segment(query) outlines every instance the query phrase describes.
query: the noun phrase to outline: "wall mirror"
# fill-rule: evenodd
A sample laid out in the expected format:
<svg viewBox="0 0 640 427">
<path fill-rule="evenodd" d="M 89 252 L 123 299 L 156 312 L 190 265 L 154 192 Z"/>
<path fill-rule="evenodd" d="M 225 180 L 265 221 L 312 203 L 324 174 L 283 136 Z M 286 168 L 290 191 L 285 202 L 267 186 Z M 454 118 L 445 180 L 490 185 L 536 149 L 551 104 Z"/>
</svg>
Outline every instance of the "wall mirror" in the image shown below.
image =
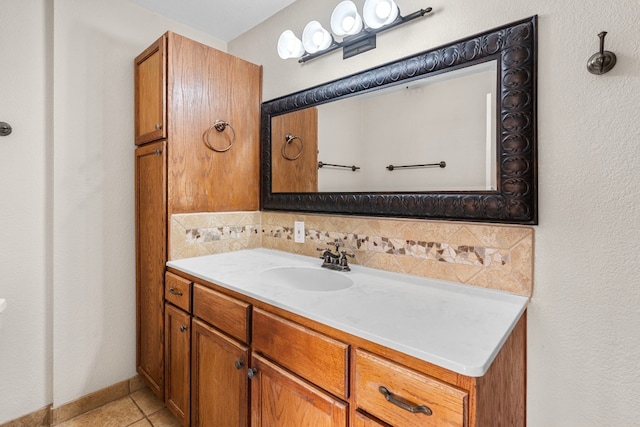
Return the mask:
<svg viewBox="0 0 640 427">
<path fill-rule="evenodd" d="M 262 209 L 361 215 L 533 224 L 537 224 L 536 105 L 536 16 L 526 19 L 365 71 L 263 103 L 261 113 Z"/>
</svg>

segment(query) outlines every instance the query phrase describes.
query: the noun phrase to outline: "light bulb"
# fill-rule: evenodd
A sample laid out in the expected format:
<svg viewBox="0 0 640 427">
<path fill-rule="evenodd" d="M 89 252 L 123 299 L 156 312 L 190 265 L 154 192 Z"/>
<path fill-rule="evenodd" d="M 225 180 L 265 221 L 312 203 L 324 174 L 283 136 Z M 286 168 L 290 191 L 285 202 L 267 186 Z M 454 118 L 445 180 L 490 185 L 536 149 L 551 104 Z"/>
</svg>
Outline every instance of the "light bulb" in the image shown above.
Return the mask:
<svg viewBox="0 0 640 427">
<path fill-rule="evenodd" d="M 353 16 L 345 16 L 345 17 L 342 22 L 342 27 L 345 33 L 349 33 L 353 28 L 355 24 L 356 20 Z"/>
<path fill-rule="evenodd" d="M 313 43 L 317 46 L 321 46 L 323 43 L 324 36 L 322 31 L 317 31 L 312 35 L 312 39 Z"/>
<path fill-rule="evenodd" d="M 391 7 L 390 3 L 386 2 L 381 2 L 377 4 L 375 9 L 377 17 L 381 19 L 385 19 L 389 16 L 391 11 Z"/>
</svg>

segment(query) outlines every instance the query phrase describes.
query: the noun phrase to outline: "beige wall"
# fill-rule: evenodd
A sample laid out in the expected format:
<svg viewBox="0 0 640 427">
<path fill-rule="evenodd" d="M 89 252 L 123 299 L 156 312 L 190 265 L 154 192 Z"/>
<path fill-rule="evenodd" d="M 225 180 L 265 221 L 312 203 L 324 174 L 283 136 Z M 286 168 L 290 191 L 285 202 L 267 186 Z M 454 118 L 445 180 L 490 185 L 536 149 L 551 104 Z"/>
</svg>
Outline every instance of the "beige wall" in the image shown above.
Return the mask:
<svg viewBox="0 0 640 427">
<path fill-rule="evenodd" d="M 640 238 L 640 181 L 636 176 L 640 161 L 640 131 L 636 122 L 640 114 L 640 33 L 638 29 L 639 1 L 627 0 L 606 4 L 592 0 L 546 0 L 434 1 L 428 4 L 417 0 L 397 0 L 403 14 L 428 6 L 434 7 L 434 15 L 379 36 L 376 50 L 343 61 L 339 51 L 300 66 L 295 60 L 282 61 L 276 54 L 275 43 L 280 33 L 288 28 L 300 35 L 306 22 L 316 18 L 326 27 L 335 2 L 299 0 L 279 14 L 229 44 L 229 52 L 264 65 L 264 100 L 270 99 L 355 72 L 538 13 L 539 17 L 538 107 L 540 224 L 535 231 L 535 264 L 533 297 L 529 310 L 528 335 L 528 425 L 536 427 L 561 426 L 631 426 L 640 416 L 640 367 L 640 334 L 636 331 L 640 320 L 640 299 L 638 242 Z M 586 71 L 586 61 L 598 48 L 598 32 L 608 30 L 606 48 L 618 54 L 618 66 L 605 76 L 594 76 Z M 360 7 L 364 0 L 355 0 Z"/>
<path fill-rule="evenodd" d="M 44 0 L 27 1 L 0 1 L 0 121 L 8 122 L 14 128 L 11 135 L 0 138 L 0 225 L 0 297 L 7 300 L 8 306 L 2 315 L 2 326 L 0 330 L 0 423 L 44 406 L 51 402 L 51 348 L 51 306 L 50 217 L 47 213 L 51 207 L 52 199 L 48 193 L 51 170 L 49 123 L 51 103 L 48 98 L 50 74 L 46 71 L 52 57 L 48 53 L 50 45 L 50 12 Z"/>
<path fill-rule="evenodd" d="M 53 227 L 54 272 L 53 277 L 53 404 L 57 406 L 135 375 L 135 282 L 133 152 L 133 58 L 167 30 L 172 30 L 224 50 L 226 46 L 223 42 L 150 12 L 125 0 L 55 0 L 54 5 L 54 75 L 53 192 L 54 196 Z"/>
<path fill-rule="evenodd" d="M 0 297 L 9 300 L 0 335 L 0 425 L 52 403 L 57 406 L 135 375 L 135 282 L 133 156 L 133 58 L 168 29 L 175 31 L 226 51 L 226 43 L 138 7 L 126 0 L 2 0 L 0 18 L 0 94 L 0 119 L 14 126 L 14 134 L 0 140 L 0 270 Z"/>
</svg>

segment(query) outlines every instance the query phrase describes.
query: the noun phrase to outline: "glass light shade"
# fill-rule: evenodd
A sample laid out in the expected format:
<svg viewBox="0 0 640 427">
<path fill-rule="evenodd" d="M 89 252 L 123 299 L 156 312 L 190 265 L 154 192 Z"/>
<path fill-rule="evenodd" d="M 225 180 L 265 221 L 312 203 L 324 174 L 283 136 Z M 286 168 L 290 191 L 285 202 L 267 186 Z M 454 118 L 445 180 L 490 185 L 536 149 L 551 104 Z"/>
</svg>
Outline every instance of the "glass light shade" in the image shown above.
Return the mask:
<svg viewBox="0 0 640 427">
<path fill-rule="evenodd" d="M 318 21 L 311 21 L 304 27 L 302 38 L 302 43 L 305 50 L 310 54 L 327 49 L 333 43 L 333 36 L 325 29 L 322 26 Z"/>
<path fill-rule="evenodd" d="M 363 9 L 363 18 L 368 27 L 375 29 L 382 27 L 391 23 L 397 19 L 399 12 L 397 4 L 392 0 L 366 0 Z"/>
<path fill-rule="evenodd" d="M 363 26 L 362 17 L 358 14 L 356 5 L 351 1 L 346 0 L 338 4 L 331 15 L 331 28 L 333 33 L 338 36 L 351 35 L 359 33 L 362 29 Z"/>
<path fill-rule="evenodd" d="M 281 35 L 278 40 L 277 47 L 278 54 L 282 59 L 297 58 L 301 57 L 305 51 L 301 40 L 296 37 L 294 33 L 290 30 L 285 30 Z"/>
</svg>

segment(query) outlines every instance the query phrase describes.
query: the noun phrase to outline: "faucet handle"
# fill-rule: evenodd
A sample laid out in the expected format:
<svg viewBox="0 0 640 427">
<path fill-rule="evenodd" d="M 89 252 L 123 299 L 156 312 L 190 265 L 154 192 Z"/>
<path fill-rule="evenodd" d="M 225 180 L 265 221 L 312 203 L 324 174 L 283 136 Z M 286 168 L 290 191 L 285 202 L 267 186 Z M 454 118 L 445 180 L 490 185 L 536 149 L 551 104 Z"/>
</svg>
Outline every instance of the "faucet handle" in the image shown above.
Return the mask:
<svg viewBox="0 0 640 427">
<path fill-rule="evenodd" d="M 350 268 L 348 264 L 348 260 L 347 257 L 355 258 L 354 254 L 347 253 L 347 251 L 341 251 L 341 256 L 339 262 L 340 267 L 344 270 L 346 271 L 350 271 Z"/>
</svg>

